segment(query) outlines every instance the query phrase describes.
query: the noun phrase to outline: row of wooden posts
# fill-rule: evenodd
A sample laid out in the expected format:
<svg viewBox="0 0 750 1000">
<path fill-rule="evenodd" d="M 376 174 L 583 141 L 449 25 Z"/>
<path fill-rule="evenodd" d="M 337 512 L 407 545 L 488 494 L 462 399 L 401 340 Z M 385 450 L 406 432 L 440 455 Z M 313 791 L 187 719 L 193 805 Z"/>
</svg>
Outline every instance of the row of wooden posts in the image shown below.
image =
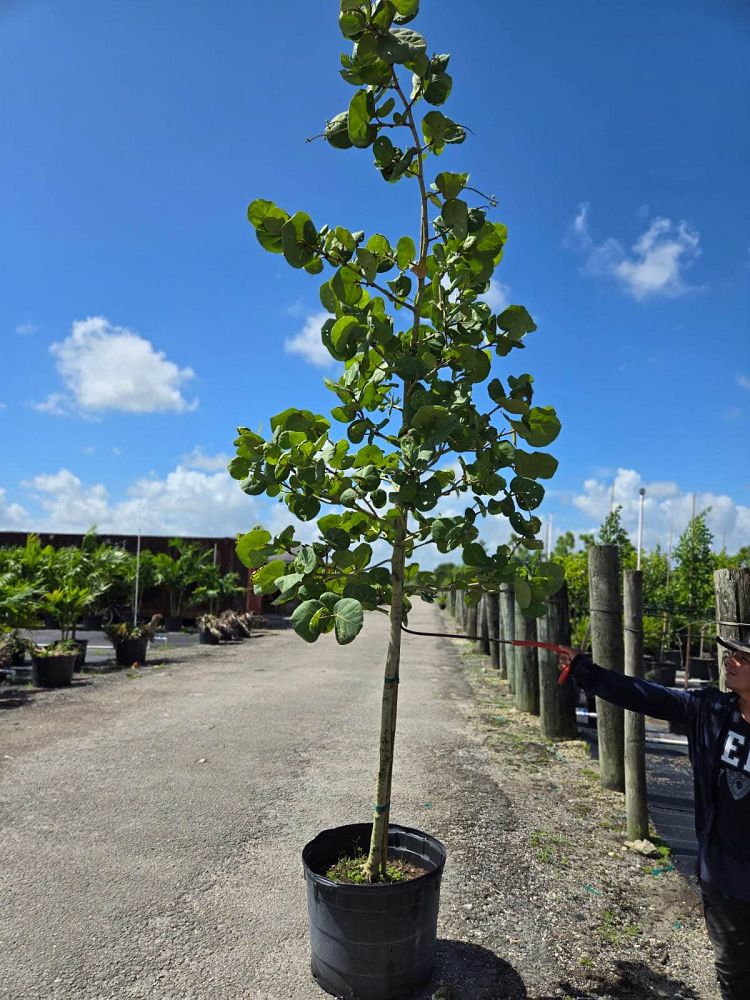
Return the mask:
<svg viewBox="0 0 750 1000">
<path fill-rule="evenodd" d="M 470 601 L 462 590 L 447 591 L 447 607 L 467 636 L 478 636 L 478 651 L 489 656 L 491 665 L 508 684 L 518 710 L 539 716 L 542 735 L 549 740 L 578 739 L 576 712 L 578 689 L 574 683 L 558 684 L 559 673 L 557 655 L 547 650 L 503 644 L 495 640 L 529 639 L 569 646 L 571 635 L 567 586 L 548 599 L 546 614 L 535 620 L 523 617 L 509 585 L 495 593 L 484 593 L 478 603 Z M 626 571 L 621 579 L 617 547 L 610 545 L 594 545 L 588 551 L 591 656 L 598 665 L 635 677 L 643 677 L 643 615 L 641 570 Z M 642 715 L 621 709 L 598 698 L 596 704 L 601 786 L 625 793 L 628 837 L 632 840 L 646 838 L 649 831 L 646 791 L 645 748 L 645 721 Z M 715 572 L 717 622 L 739 623 L 717 626 L 719 635 L 750 641 L 750 628 L 741 625 L 750 621 L 750 569 L 725 570 Z"/>
</svg>

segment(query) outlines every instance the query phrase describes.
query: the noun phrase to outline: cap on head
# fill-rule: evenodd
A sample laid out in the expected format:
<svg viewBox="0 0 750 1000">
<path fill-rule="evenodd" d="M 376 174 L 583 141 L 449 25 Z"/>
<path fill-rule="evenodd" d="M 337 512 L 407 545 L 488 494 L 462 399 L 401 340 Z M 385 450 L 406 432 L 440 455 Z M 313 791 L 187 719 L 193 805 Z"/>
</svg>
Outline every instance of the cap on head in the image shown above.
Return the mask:
<svg viewBox="0 0 750 1000">
<path fill-rule="evenodd" d="M 716 639 L 717 643 L 734 652 L 741 653 L 750 657 L 750 643 L 717 636 Z"/>
</svg>

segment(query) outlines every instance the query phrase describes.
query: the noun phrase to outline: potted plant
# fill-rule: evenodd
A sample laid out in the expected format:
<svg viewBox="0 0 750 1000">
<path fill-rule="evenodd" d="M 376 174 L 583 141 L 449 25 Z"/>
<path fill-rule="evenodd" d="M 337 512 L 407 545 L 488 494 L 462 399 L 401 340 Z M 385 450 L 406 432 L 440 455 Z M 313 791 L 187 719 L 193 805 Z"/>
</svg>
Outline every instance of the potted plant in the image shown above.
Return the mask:
<svg viewBox="0 0 750 1000">
<path fill-rule="evenodd" d="M 147 623 L 141 624 L 124 622 L 105 626 L 104 631 L 113 644 L 116 663 L 121 666 L 132 666 L 136 663 L 144 665 L 147 661 L 148 644 L 160 627 L 163 620 L 161 615 L 154 615 Z"/>
<path fill-rule="evenodd" d="M 168 631 L 177 631 L 181 628 L 184 611 L 196 586 L 200 584 L 202 577 L 212 564 L 210 552 L 197 543 L 189 542 L 178 538 L 170 539 L 170 546 L 178 551 L 175 558 L 166 553 L 159 553 L 154 556 L 155 580 L 157 584 L 165 586 L 168 590 L 170 611 L 165 622 Z"/>
<path fill-rule="evenodd" d="M 331 269 L 319 292 L 329 316 L 321 328 L 322 343 L 344 371 L 325 383 L 337 398 L 331 415 L 345 433 L 338 439 L 327 416 L 290 406 L 270 419 L 270 438 L 240 427 L 230 471 L 247 494 L 276 496 L 298 520 L 317 521 L 318 535 L 310 545 L 299 542 L 291 525 L 274 537 L 260 526 L 238 539 L 237 555 L 252 572 L 256 594 L 279 594 L 276 603 L 298 600 L 290 622 L 307 643 L 330 631 L 342 645 L 355 640 L 367 610 L 387 614 L 390 638 L 384 672 L 379 760 L 372 821 L 321 832 L 302 851 L 308 894 L 313 975 L 328 993 L 381 1000 L 410 991 L 428 979 L 434 958 L 440 880 L 446 851 L 431 835 L 389 823 L 402 630 L 414 599 L 435 600 L 440 580 L 410 560 L 419 548 L 433 543 L 442 554 L 462 550 L 463 562 L 453 580 L 470 602 L 511 582 L 523 613 L 534 618 L 544 611 L 543 599 L 562 584 L 562 567 L 548 562 L 523 564 L 516 549 L 540 550 L 541 520 L 533 514 L 545 492 L 538 479 L 551 477 L 558 463 L 551 455 L 533 450 L 553 442 L 560 426 L 553 408 L 532 405 L 532 376 L 525 374 L 490 378 L 493 362 L 518 348 L 536 327 L 525 308 L 514 304 L 497 314 L 483 298 L 503 251 L 507 229 L 487 217 L 494 200 L 469 187 L 467 173 L 441 172 L 428 177 L 428 163 L 446 147 L 464 142 L 466 129 L 437 110 L 452 90 L 447 55 L 429 55 L 426 41 L 407 24 L 417 14 L 418 0 L 342 0 L 339 25 L 354 51 L 342 57 L 344 79 L 356 89 L 347 109 L 328 121 L 323 136 L 335 148 L 370 149 L 383 180 L 411 187 L 419 214 L 418 239 L 354 232 L 337 225 L 317 226 L 306 212 L 289 213 L 267 200 L 252 201 L 247 212 L 261 246 L 313 275 Z M 519 539 L 488 551 L 478 540 L 478 520 L 487 514 L 507 518 Z M 464 499 L 462 513 L 441 513 L 441 504 Z M 347 867 L 351 883 L 342 882 L 334 869 L 338 862 Z"/>
<path fill-rule="evenodd" d="M 70 641 L 78 650 L 75 667 L 79 671 L 85 663 L 88 640 L 75 638 L 78 624 L 86 609 L 94 603 L 98 595 L 96 591 L 82 584 L 77 585 L 66 581 L 63 585 L 45 594 L 42 600 L 42 609 L 59 628 L 61 641 Z"/>
<path fill-rule="evenodd" d="M 13 666 L 23 666 L 25 659 L 25 655 L 30 646 L 29 641 L 19 634 L 20 630 L 33 628 L 39 625 L 39 588 L 35 585 L 17 577 L 15 572 L 0 573 L 0 634 L 7 634 L 11 636 L 10 645 Z"/>
<path fill-rule="evenodd" d="M 72 681 L 75 665 L 79 652 L 78 646 L 73 640 L 65 639 L 56 641 L 45 646 L 33 645 L 31 648 L 32 680 L 35 686 L 49 688 L 69 686 Z"/>
</svg>

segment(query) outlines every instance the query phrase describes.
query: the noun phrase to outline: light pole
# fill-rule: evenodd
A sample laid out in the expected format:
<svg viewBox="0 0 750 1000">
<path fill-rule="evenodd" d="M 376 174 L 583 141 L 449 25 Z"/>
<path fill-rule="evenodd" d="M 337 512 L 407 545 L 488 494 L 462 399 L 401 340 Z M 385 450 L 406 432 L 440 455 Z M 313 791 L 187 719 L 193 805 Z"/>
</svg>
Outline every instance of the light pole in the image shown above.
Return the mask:
<svg viewBox="0 0 750 1000">
<path fill-rule="evenodd" d="M 644 500 L 646 492 L 645 488 L 641 487 L 639 490 L 639 511 L 638 528 L 637 551 L 637 569 L 641 570 L 641 558 L 643 534 L 643 526 Z"/>
</svg>

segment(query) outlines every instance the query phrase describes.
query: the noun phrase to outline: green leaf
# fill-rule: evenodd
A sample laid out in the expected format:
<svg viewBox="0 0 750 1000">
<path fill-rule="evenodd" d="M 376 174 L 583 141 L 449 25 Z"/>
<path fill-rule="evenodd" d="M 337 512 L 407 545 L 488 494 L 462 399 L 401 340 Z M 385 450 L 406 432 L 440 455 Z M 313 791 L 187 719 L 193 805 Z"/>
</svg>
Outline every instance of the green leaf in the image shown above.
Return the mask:
<svg viewBox="0 0 750 1000">
<path fill-rule="evenodd" d="M 330 335 L 331 343 L 338 354 L 346 354 L 349 346 L 349 342 L 359 328 L 359 323 L 357 317 L 350 315 L 345 315 L 338 319 L 334 324 L 331 330 Z"/>
<path fill-rule="evenodd" d="M 516 575 L 514 579 L 513 584 L 516 600 L 520 608 L 524 609 L 528 608 L 531 602 L 531 589 L 526 579 Z"/>
<path fill-rule="evenodd" d="M 280 235 L 282 225 L 288 220 L 289 215 L 272 202 L 264 199 L 257 199 L 250 203 L 247 212 L 249 220 L 254 227 L 267 229 L 275 235 Z"/>
<path fill-rule="evenodd" d="M 440 172 L 435 179 L 435 184 L 439 192 L 447 199 L 455 199 L 465 186 L 469 178 L 469 173 L 460 173 Z"/>
<path fill-rule="evenodd" d="M 442 208 L 442 217 L 445 223 L 451 228 L 456 239 L 463 241 L 468 234 L 468 206 L 463 200 L 457 199 L 447 199 Z"/>
<path fill-rule="evenodd" d="M 342 266 L 334 275 L 330 283 L 333 292 L 339 301 L 348 306 L 356 306 L 362 298 L 363 290 L 361 286 L 358 282 L 356 272 L 347 266 Z"/>
<path fill-rule="evenodd" d="M 526 452 L 518 448 L 515 453 L 514 464 L 516 472 L 520 475 L 526 477 L 547 479 L 553 476 L 558 466 L 558 461 L 551 455 L 541 452 Z"/>
<path fill-rule="evenodd" d="M 353 598 L 343 598 L 337 601 L 333 608 L 335 633 L 338 643 L 342 645 L 347 644 L 354 640 L 363 627 L 363 609 L 361 603 Z"/>
<path fill-rule="evenodd" d="M 490 372 L 491 366 L 491 362 L 489 357 L 485 351 L 466 345 L 461 345 L 456 351 L 462 368 L 466 371 L 468 377 L 474 382 L 480 382 L 484 380 Z"/>
<path fill-rule="evenodd" d="M 353 145 L 363 149 L 371 144 L 375 136 L 375 129 L 371 125 L 371 119 L 370 108 L 372 99 L 366 90 L 360 90 L 355 93 L 350 103 L 348 113 L 348 135 Z"/>
<path fill-rule="evenodd" d="M 519 341 L 528 333 L 536 331 L 537 327 L 530 315 L 523 306 L 515 305 L 511 305 L 504 310 L 497 318 L 498 326 L 507 332 L 513 341 Z"/>
<path fill-rule="evenodd" d="M 284 574 L 286 567 L 286 563 L 282 560 L 276 559 L 256 571 L 253 577 L 253 583 L 255 594 L 267 594 L 276 591 L 278 588 L 276 580 Z"/>
<path fill-rule="evenodd" d="M 491 565 L 491 560 L 487 553 L 481 544 L 474 542 L 464 547 L 462 557 L 465 565 L 477 567 L 486 567 Z"/>
<path fill-rule="evenodd" d="M 321 610 L 325 612 L 325 607 L 319 600 L 308 600 L 301 603 L 294 611 L 291 616 L 291 624 L 296 633 L 307 642 L 315 642 L 320 633 L 319 618 L 313 627 L 312 620 Z"/>
<path fill-rule="evenodd" d="M 271 539 L 271 534 L 263 528 L 255 528 L 241 537 L 236 544 L 236 553 L 241 562 L 250 569 L 255 569 L 264 564 L 267 557 L 267 546 Z"/>
<path fill-rule="evenodd" d="M 534 447 L 545 447 L 554 441 L 560 432 L 561 426 L 554 409 L 550 407 L 532 407 L 524 421 L 511 421 L 511 425 L 518 434 Z"/>
<path fill-rule="evenodd" d="M 301 547 L 295 558 L 294 563 L 295 568 L 301 573 L 306 575 L 314 571 L 317 562 L 317 558 L 314 549 L 310 546 L 305 545 Z"/>
<path fill-rule="evenodd" d="M 277 581 L 280 595 L 285 596 L 299 584 L 300 584 L 305 576 L 301 573 L 294 572 L 285 575 Z"/>
<path fill-rule="evenodd" d="M 428 103 L 436 106 L 441 105 L 447 100 L 451 92 L 452 86 L 452 77 L 446 73 L 440 73 L 432 77 L 424 92 L 424 98 Z"/>
<path fill-rule="evenodd" d="M 398 240 L 396 252 L 397 264 L 401 270 L 406 270 L 414 260 L 416 256 L 416 249 L 414 241 L 411 237 L 405 236 Z"/>
<path fill-rule="evenodd" d="M 303 268 L 313 260 L 318 239 L 317 231 L 309 216 L 303 212 L 298 212 L 284 224 L 281 231 L 282 249 L 286 260 L 293 268 Z"/>
</svg>

